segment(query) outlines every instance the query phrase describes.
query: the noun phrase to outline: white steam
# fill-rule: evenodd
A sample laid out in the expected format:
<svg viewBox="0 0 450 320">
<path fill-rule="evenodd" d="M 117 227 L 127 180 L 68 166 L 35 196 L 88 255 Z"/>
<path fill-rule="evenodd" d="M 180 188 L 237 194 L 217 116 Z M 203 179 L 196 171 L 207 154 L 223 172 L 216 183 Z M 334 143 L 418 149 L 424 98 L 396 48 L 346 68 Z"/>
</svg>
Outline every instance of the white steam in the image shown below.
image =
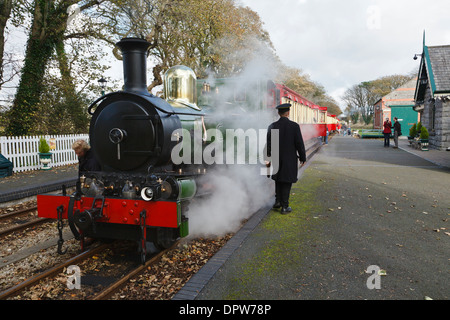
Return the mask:
<svg viewBox="0 0 450 320">
<path fill-rule="evenodd" d="M 319 132 L 316 124 L 300 124 L 301 131 L 302 135 L 302 137 L 305 143 L 309 140 L 313 138 L 315 138 L 319 136 Z"/>
<path fill-rule="evenodd" d="M 261 174 L 261 162 L 257 165 L 236 165 L 218 166 L 210 171 L 200 180 L 199 184 L 212 190 L 211 196 L 203 198 L 197 198 L 190 204 L 188 213 L 190 234 L 192 237 L 201 236 L 221 236 L 227 233 L 236 232 L 243 220 L 248 218 L 259 209 L 270 204 L 274 201 L 274 184 L 272 180 Z M 229 124 L 231 115 L 233 128 L 250 129 L 266 129 L 277 117 L 275 110 L 260 110 L 261 102 L 267 99 L 266 90 L 256 83 L 267 85 L 267 80 L 273 80 L 276 75 L 276 65 L 272 54 L 265 44 L 259 44 L 254 41 L 252 56 L 256 58 L 247 63 L 245 69 L 227 88 L 221 85 L 215 100 L 211 107 L 213 114 L 206 117 L 217 123 Z M 237 89 L 245 89 L 246 100 L 254 102 L 252 108 L 230 103 L 235 100 Z M 233 57 L 249 57 L 249 52 L 233 52 Z M 206 80 L 210 83 L 211 87 L 215 87 L 214 77 L 210 77 Z M 249 150 L 238 150 L 238 152 L 246 152 Z M 259 137 L 260 140 L 266 137 Z"/>
<path fill-rule="evenodd" d="M 204 180 L 212 188 L 213 192 L 210 196 L 203 199 L 198 199 L 190 204 L 188 215 L 189 217 L 189 223 L 190 235 L 194 237 L 201 236 L 221 236 L 231 232 L 236 232 L 243 220 L 248 218 L 259 209 L 273 202 L 274 188 L 273 181 L 265 176 L 261 176 L 258 169 L 254 167 L 233 165 L 233 166 L 218 168 L 205 175 Z"/>
</svg>

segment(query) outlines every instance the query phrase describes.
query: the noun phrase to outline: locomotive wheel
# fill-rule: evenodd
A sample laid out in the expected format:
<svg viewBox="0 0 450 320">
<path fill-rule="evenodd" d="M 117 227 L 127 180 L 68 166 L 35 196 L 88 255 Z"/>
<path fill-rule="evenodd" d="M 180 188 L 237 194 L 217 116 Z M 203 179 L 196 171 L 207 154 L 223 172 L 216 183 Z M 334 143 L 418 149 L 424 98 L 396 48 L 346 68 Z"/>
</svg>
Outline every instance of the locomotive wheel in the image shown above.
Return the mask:
<svg viewBox="0 0 450 320">
<path fill-rule="evenodd" d="M 177 241 L 178 237 L 176 233 L 177 230 L 172 228 L 165 228 L 161 227 L 156 229 L 156 237 L 154 241 L 154 244 L 157 249 L 162 250 L 169 248 Z"/>
</svg>

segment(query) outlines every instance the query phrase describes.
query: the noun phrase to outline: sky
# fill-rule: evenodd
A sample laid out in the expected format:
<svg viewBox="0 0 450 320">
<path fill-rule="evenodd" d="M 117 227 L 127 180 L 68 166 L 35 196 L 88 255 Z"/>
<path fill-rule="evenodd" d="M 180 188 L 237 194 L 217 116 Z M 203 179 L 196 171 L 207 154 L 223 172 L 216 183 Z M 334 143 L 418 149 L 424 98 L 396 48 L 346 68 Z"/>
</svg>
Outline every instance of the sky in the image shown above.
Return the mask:
<svg viewBox="0 0 450 320">
<path fill-rule="evenodd" d="M 409 0 L 267 0 L 236 0 L 239 4 L 249 7 L 259 15 L 269 33 L 277 54 L 285 65 L 301 69 L 305 73 L 309 74 L 312 80 L 322 85 L 330 96 L 336 99 L 342 110 L 346 108 L 340 98 L 347 89 L 360 82 L 374 80 L 380 77 L 396 74 L 408 74 L 419 67 L 420 59 L 413 60 L 414 54 L 422 54 L 424 30 L 427 46 L 450 45 L 450 0 L 429 0 L 425 1 Z"/>
<path fill-rule="evenodd" d="M 277 54 L 285 65 L 301 69 L 304 73 L 309 74 L 312 80 L 322 85 L 328 94 L 335 98 L 343 111 L 346 107 L 341 98 L 347 89 L 361 82 L 373 80 L 385 76 L 396 74 L 408 74 L 419 67 L 420 59 L 413 60 L 414 55 L 422 53 L 423 33 L 426 32 L 426 46 L 450 45 L 450 0 L 444 0 L 321 0 L 235 0 L 237 4 L 249 7 L 259 14 L 265 28 L 269 33 Z M 122 63 L 112 58 L 105 62 L 111 66 L 105 77 L 122 79 Z M 26 41 L 26 33 L 13 33 L 14 41 L 7 41 L 19 52 L 23 52 L 23 46 Z"/>
</svg>

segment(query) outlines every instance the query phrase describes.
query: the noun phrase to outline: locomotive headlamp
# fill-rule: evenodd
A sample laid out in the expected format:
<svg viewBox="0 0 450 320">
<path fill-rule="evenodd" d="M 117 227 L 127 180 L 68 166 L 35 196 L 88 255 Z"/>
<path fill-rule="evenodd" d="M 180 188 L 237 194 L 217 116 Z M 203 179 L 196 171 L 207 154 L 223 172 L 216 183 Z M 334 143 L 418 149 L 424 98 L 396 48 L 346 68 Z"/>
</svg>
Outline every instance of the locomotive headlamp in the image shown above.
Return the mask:
<svg viewBox="0 0 450 320">
<path fill-rule="evenodd" d="M 147 201 L 151 201 L 153 198 L 154 193 L 153 192 L 152 188 L 148 187 L 146 187 L 141 190 L 141 196 L 143 200 Z"/>
</svg>

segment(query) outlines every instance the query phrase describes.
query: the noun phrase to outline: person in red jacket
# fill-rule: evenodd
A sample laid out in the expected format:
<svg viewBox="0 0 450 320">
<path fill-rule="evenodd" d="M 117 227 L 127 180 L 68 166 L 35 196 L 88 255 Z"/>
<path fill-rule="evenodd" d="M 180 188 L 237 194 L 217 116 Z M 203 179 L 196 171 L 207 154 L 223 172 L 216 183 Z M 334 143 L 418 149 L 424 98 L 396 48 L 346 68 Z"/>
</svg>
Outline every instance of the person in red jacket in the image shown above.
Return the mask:
<svg viewBox="0 0 450 320">
<path fill-rule="evenodd" d="M 384 123 L 384 128 L 383 132 L 384 136 L 384 147 L 389 147 L 390 145 L 390 140 L 392 124 L 389 119 L 390 118 L 386 118 L 386 120 Z"/>
</svg>

